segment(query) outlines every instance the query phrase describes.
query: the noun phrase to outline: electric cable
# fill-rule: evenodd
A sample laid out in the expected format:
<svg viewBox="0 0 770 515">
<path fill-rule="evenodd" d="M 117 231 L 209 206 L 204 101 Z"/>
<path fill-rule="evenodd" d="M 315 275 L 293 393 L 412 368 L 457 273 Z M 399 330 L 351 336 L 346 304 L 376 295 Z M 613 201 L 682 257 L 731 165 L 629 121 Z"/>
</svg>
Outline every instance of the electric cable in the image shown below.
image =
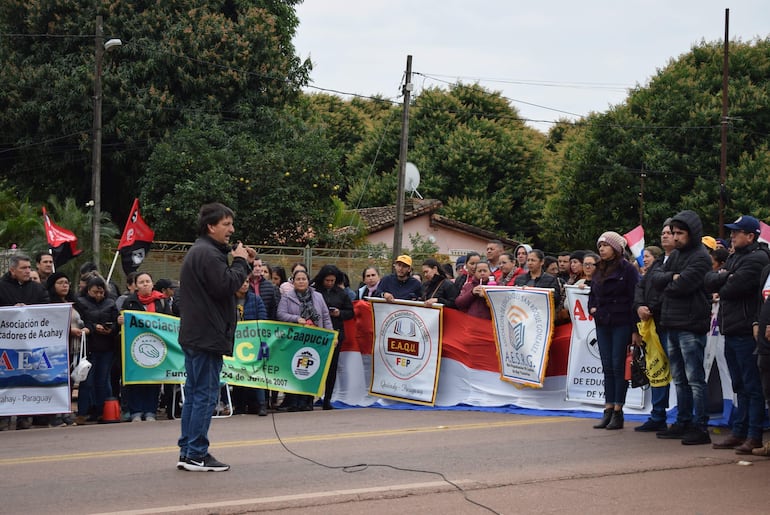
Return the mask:
<svg viewBox="0 0 770 515">
<path fill-rule="evenodd" d="M 384 468 L 402 472 L 409 472 L 433 475 L 438 477 L 461 493 L 466 501 L 496 515 L 500 515 L 500 513 L 489 507 L 468 497 L 468 493 L 461 486 L 447 478 L 445 474 L 441 472 L 423 469 L 415 469 L 388 464 L 370 463 L 362 463 L 346 465 L 329 465 L 309 457 L 304 456 L 290 449 L 282 439 L 278 430 L 275 418 L 275 410 L 271 414 L 272 425 L 275 436 L 281 446 L 286 452 L 295 457 L 326 469 L 335 470 L 340 470 L 346 473 L 355 473 L 364 471 L 370 468 Z M 263 362 L 262 370 L 266 386 L 269 384 L 266 369 Z M 255 320 L 258 334 L 262 334 L 259 328 L 259 320 Z M 342 343 L 338 341 L 338 346 Z"/>
</svg>

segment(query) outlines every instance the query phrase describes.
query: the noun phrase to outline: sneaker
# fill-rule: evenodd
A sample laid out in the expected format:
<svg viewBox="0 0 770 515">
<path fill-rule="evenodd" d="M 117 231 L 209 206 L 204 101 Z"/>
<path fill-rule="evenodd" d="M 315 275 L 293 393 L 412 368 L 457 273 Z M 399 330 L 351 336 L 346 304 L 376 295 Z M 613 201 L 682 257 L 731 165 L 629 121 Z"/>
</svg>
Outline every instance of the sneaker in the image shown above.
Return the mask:
<svg viewBox="0 0 770 515">
<path fill-rule="evenodd" d="M 752 449 L 751 454 L 757 456 L 770 457 L 770 441 L 764 444 L 764 446 L 757 448 Z"/>
<path fill-rule="evenodd" d="M 230 466 L 220 462 L 208 453 L 205 457 L 199 459 L 187 458 L 183 466 L 185 470 L 191 471 L 220 472 L 229 470 Z"/>
<path fill-rule="evenodd" d="M 131 422 L 140 422 L 142 421 L 142 417 L 141 414 L 136 414 L 138 415 L 133 415 L 131 418 Z"/>
<path fill-rule="evenodd" d="M 263 404 L 264 405 L 260 405 L 258 412 L 258 416 L 267 416 L 267 410 L 265 405 Z"/>
<path fill-rule="evenodd" d="M 667 425 L 665 420 L 661 421 L 653 421 L 652 419 L 648 419 L 645 423 L 641 425 L 634 428 L 634 431 L 639 432 L 662 432 L 667 430 Z"/>
<path fill-rule="evenodd" d="M 684 445 L 699 445 L 712 443 L 711 442 L 710 436 L 707 430 L 695 428 L 693 428 L 685 434 L 682 438 L 681 443 Z"/>
<path fill-rule="evenodd" d="M 155 416 L 153 415 L 146 415 L 145 420 L 145 421 L 150 422 L 154 422 L 157 420 Z"/>
<path fill-rule="evenodd" d="M 31 417 L 17 417 L 16 429 L 18 430 L 22 430 L 29 429 L 32 427 L 32 422 Z"/>
<path fill-rule="evenodd" d="M 185 468 L 186 459 L 184 456 L 180 455 L 179 456 L 178 461 L 176 466 L 178 470 L 184 470 Z"/>
<path fill-rule="evenodd" d="M 680 423 L 676 422 L 670 425 L 667 430 L 660 431 L 656 433 L 657 438 L 666 439 L 682 439 L 686 433 L 688 433 L 691 429 L 691 425 L 688 423 Z"/>
</svg>

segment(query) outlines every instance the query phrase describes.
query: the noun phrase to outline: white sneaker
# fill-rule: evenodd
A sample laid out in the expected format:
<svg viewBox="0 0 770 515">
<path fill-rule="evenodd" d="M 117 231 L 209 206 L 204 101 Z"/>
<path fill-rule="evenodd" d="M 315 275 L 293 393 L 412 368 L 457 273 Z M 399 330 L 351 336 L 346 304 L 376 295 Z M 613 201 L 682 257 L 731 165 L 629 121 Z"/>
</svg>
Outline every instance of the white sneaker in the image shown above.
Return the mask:
<svg viewBox="0 0 770 515">
<path fill-rule="evenodd" d="M 141 422 L 142 420 L 142 416 L 140 415 L 133 415 L 131 418 L 131 422 Z"/>
</svg>

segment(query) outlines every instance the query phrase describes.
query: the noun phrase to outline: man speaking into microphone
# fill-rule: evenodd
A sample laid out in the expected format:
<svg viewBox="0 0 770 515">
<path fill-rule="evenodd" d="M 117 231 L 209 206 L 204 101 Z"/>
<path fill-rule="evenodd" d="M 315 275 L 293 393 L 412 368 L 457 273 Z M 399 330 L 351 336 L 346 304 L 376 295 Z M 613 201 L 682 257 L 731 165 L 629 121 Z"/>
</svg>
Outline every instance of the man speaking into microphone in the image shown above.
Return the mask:
<svg viewBox="0 0 770 515">
<path fill-rule="evenodd" d="M 220 462 L 209 453 L 208 432 L 219 394 L 223 355 L 232 355 L 237 318 L 235 294 L 250 274 L 246 249 L 240 242 L 231 249 L 230 238 L 234 231 L 234 212 L 220 202 L 202 205 L 198 218 L 199 236 L 184 258 L 180 275 L 180 328 L 178 340 L 185 354 L 186 380 L 184 386 L 185 401 L 182 408 L 181 435 L 178 441 L 180 452 L 177 468 L 181 470 L 222 472 L 230 469 L 229 465 Z M 232 264 L 227 258 L 232 253 Z"/>
</svg>

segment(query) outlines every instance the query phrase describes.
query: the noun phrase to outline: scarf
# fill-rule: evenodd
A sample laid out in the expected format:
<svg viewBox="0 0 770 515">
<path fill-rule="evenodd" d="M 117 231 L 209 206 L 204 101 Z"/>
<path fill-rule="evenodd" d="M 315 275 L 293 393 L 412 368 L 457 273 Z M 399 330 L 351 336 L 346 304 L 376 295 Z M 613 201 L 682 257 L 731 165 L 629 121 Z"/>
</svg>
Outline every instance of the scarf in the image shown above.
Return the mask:
<svg viewBox="0 0 770 515">
<path fill-rule="evenodd" d="M 313 322 L 313 324 L 318 325 L 320 318 L 319 314 L 317 312 L 313 303 L 312 292 L 309 287 L 308 289 L 301 293 L 295 290 L 295 292 L 300 302 L 300 316 L 305 319 Z"/>
<path fill-rule="evenodd" d="M 505 276 L 501 278 L 500 284 L 503 285 L 508 285 L 511 280 L 514 276 L 518 270 L 519 268 L 518 266 L 514 266 L 510 272 Z"/>
<path fill-rule="evenodd" d="M 152 312 L 156 311 L 155 301 L 160 300 L 166 298 L 164 294 L 158 291 L 153 290 L 150 295 L 142 295 L 137 292 L 137 297 L 139 301 L 144 307 L 145 311 Z"/>
</svg>

